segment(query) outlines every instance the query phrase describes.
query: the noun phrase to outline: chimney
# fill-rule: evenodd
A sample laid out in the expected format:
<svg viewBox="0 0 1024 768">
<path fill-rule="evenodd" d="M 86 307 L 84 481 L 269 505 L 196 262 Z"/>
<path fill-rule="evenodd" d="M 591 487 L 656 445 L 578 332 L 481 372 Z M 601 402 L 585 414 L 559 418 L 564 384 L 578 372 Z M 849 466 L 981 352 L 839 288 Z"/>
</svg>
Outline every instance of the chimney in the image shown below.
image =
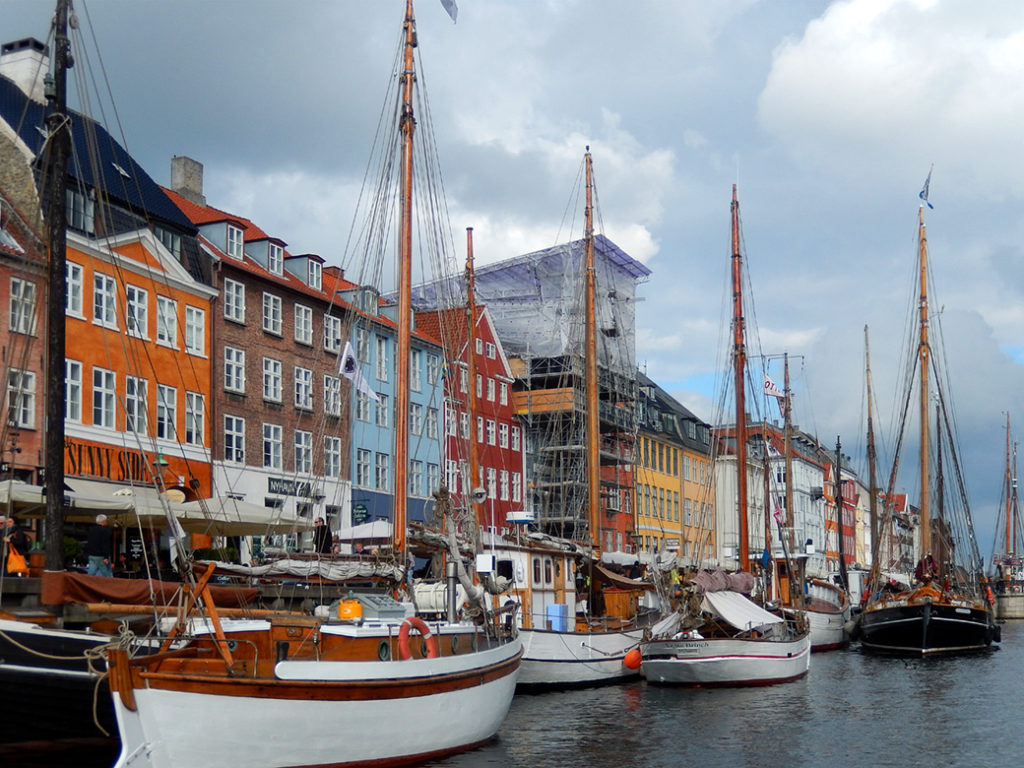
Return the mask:
<svg viewBox="0 0 1024 768">
<path fill-rule="evenodd" d="M 171 163 L 171 173 L 170 188 L 175 192 L 196 205 L 206 207 L 206 201 L 203 191 L 203 165 L 197 161 L 185 156 L 173 156 Z"/>
<path fill-rule="evenodd" d="M 47 46 L 34 38 L 24 38 L 20 40 L 6 43 L 0 47 L 0 73 L 11 80 L 31 99 L 40 103 L 45 103 L 44 78 L 49 73 L 50 65 Z"/>
</svg>

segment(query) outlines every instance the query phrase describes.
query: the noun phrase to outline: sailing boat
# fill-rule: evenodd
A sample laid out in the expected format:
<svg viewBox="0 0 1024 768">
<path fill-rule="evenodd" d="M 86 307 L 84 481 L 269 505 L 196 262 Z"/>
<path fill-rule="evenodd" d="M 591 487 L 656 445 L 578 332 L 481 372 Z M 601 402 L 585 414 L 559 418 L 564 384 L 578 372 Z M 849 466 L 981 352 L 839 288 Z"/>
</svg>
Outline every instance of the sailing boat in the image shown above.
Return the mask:
<svg viewBox="0 0 1024 768">
<path fill-rule="evenodd" d="M 745 570 L 749 563 L 747 479 L 747 417 L 745 403 L 746 350 L 742 292 L 742 261 L 739 232 L 739 207 L 736 188 L 733 184 L 732 213 L 733 369 L 735 389 L 735 444 L 740 572 L 732 574 L 701 572 L 687 582 L 678 610 L 651 629 L 651 638 L 640 645 L 643 675 L 651 683 L 699 686 L 741 686 L 775 684 L 797 679 L 807 674 L 810 658 L 810 638 L 802 612 L 790 619 L 768 611 L 748 598 L 754 586 L 754 576 Z"/>
<path fill-rule="evenodd" d="M 520 688 L 536 690 L 547 688 L 611 684 L 640 676 L 638 666 L 629 652 L 637 647 L 645 631 L 638 621 L 639 596 L 652 585 L 611 572 L 601 565 L 600 518 L 601 503 L 600 412 L 598 401 L 598 365 L 593 214 L 593 161 L 588 146 L 584 157 L 585 199 L 583 283 L 584 321 L 585 456 L 589 542 L 575 543 L 556 537 L 527 538 L 527 546 L 503 544 L 503 558 L 519 565 L 518 572 L 526 574 L 536 562 L 534 579 L 521 579 L 516 594 L 522 605 L 524 654 L 519 679 Z"/>
<path fill-rule="evenodd" d="M 482 624 L 453 620 L 426 623 L 384 592 L 344 599 L 330 609 L 335 620 L 320 616 L 280 616 L 223 626 L 208 592 L 213 563 L 191 586 L 188 608 L 203 606 L 203 619 L 194 619 L 186 610 L 170 636 L 191 631 L 196 639 L 183 649 L 163 651 L 149 658 L 131 659 L 124 650 L 113 651 L 109 658 L 111 688 L 123 747 L 117 766 L 243 765 L 253 767 L 408 763 L 470 748 L 494 737 L 510 706 L 522 651 L 521 642 L 481 615 Z M 417 43 L 412 0 L 406 0 L 401 78 L 401 184 L 399 220 L 399 291 L 395 450 L 394 551 L 400 555 L 394 587 L 406 580 L 405 467 L 408 450 L 412 189 L 413 89 L 416 82 L 414 52 Z M 461 569 L 458 552 L 449 552 L 450 563 Z M 436 495 L 440 507 L 445 500 L 443 491 Z M 454 593 L 454 575 L 447 588 Z"/>
<path fill-rule="evenodd" d="M 1024 618 L 1024 559 L 1021 555 L 1020 548 L 1024 541 L 1021 531 L 1017 476 L 1017 450 L 1014 442 L 1011 452 L 1010 419 L 1008 412 L 1006 418 L 1006 463 L 999 510 L 1001 519 L 997 519 L 997 542 L 991 560 L 994 571 L 994 583 L 995 614 L 999 620 Z"/>
<path fill-rule="evenodd" d="M 899 455 L 899 441 L 886 497 L 886 512 L 875 547 L 868 597 L 858 621 L 862 647 L 869 652 L 923 657 L 985 651 L 999 635 L 991 607 L 982 590 L 981 559 L 973 533 L 973 525 L 962 484 L 961 466 L 952 439 L 950 405 L 938 363 L 942 345 L 932 345 L 929 340 L 930 322 L 927 289 L 927 245 L 923 204 L 919 208 L 918 235 L 918 276 L 919 298 L 914 345 L 918 390 L 920 493 L 919 518 L 914 559 L 917 565 L 912 579 L 904 575 L 905 583 L 883 570 L 896 566 L 900 559 L 895 532 L 894 491 Z M 937 397 L 935 438 L 938 471 L 934 486 L 931 472 L 930 375 L 934 370 Z M 942 467 L 944 448 L 948 449 L 959 493 L 945 494 Z M 909 411 L 914 384 L 912 366 L 909 371 L 903 410 L 903 426 Z M 934 490 L 936 503 L 934 511 L 931 503 Z"/>
</svg>

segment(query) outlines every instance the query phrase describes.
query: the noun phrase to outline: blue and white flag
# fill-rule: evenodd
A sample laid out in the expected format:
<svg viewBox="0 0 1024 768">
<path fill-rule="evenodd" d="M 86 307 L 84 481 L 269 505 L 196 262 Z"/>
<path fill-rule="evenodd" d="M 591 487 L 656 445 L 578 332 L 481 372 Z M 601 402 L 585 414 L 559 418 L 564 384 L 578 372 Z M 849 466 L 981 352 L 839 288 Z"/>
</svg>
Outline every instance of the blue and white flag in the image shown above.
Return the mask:
<svg viewBox="0 0 1024 768">
<path fill-rule="evenodd" d="M 932 165 L 923 187 L 919 195 L 920 198 L 924 203 L 928 205 L 929 209 L 933 209 L 935 207 L 928 201 L 930 183 L 933 167 Z"/>
<path fill-rule="evenodd" d="M 339 373 L 354 384 L 356 388 L 375 402 L 379 403 L 379 397 L 364 376 L 362 372 L 350 342 L 346 341 L 342 355 L 339 361 Z"/>
</svg>

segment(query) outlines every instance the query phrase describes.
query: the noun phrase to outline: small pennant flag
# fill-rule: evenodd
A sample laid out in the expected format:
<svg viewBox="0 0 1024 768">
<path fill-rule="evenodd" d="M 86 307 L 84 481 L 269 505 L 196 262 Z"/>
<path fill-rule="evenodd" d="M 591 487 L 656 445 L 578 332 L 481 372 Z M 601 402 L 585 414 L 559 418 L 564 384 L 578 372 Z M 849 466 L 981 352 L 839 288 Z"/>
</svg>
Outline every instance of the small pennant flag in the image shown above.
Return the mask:
<svg viewBox="0 0 1024 768">
<path fill-rule="evenodd" d="M 442 5 L 452 19 L 453 23 L 457 22 L 458 8 L 455 0 L 441 0 Z"/>
<path fill-rule="evenodd" d="M 764 390 L 766 395 L 782 399 L 786 396 L 784 394 L 770 378 L 766 376 L 764 382 Z"/>
<path fill-rule="evenodd" d="M 927 205 L 929 209 L 933 209 L 935 207 L 928 201 L 930 184 L 933 167 L 930 169 L 923 187 L 919 195 L 920 199 Z"/>
<path fill-rule="evenodd" d="M 782 511 L 777 501 L 774 501 L 774 507 L 773 516 L 777 523 L 782 524 Z"/>
<path fill-rule="evenodd" d="M 350 342 L 346 342 L 339 364 L 339 373 L 354 384 L 358 390 L 374 401 L 379 403 L 379 398 L 377 394 L 363 375 L 353 350 Z"/>
</svg>

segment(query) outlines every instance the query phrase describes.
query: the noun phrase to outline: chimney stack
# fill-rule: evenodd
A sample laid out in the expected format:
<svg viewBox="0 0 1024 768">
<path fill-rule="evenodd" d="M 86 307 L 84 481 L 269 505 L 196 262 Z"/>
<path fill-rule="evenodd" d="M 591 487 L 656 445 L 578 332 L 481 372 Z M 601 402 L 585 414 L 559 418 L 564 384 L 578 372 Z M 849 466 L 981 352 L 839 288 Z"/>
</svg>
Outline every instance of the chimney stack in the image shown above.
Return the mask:
<svg viewBox="0 0 1024 768">
<path fill-rule="evenodd" d="M 48 47 L 34 38 L 24 38 L 16 41 L 5 43 L 0 48 L 0 74 L 9 78 L 31 99 L 40 103 L 45 103 L 44 79 L 49 72 L 50 66 Z"/>
<path fill-rule="evenodd" d="M 206 201 L 203 191 L 203 165 L 199 162 L 186 156 L 173 156 L 171 163 L 171 173 L 170 188 L 175 192 L 196 205 L 206 207 Z"/>
</svg>

